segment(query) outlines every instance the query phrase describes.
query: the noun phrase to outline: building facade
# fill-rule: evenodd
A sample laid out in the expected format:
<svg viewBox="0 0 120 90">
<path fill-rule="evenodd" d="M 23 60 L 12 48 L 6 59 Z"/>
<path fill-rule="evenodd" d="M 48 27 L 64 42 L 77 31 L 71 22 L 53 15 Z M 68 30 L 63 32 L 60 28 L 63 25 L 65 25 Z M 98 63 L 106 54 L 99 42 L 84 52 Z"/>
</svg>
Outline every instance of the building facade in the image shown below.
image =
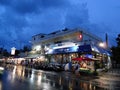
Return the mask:
<svg viewBox="0 0 120 90">
<path fill-rule="evenodd" d="M 110 59 L 110 55 L 105 47 L 100 47 L 101 43 L 103 44 L 103 43 L 102 39 L 91 33 L 87 31 L 77 28 L 75 29 L 68 29 L 60 30 L 47 34 L 43 34 L 41 33 L 33 36 L 32 39 L 32 49 L 31 54 L 37 55 L 37 57 L 43 56 L 47 56 L 47 59 L 49 59 L 49 62 L 55 62 L 63 64 L 69 62 L 71 62 L 73 58 L 80 57 L 84 57 L 95 58 L 99 60 L 104 63 L 105 63 Z"/>
</svg>

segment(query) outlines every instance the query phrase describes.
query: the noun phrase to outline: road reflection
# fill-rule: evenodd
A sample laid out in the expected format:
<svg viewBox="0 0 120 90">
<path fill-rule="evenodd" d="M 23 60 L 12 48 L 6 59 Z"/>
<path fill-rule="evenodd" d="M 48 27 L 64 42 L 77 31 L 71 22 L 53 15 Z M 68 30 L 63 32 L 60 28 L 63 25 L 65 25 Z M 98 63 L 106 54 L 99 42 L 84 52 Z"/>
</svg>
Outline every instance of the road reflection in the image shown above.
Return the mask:
<svg viewBox="0 0 120 90">
<path fill-rule="evenodd" d="M 0 80 L 0 90 L 2 90 L 2 82 Z"/>
<path fill-rule="evenodd" d="M 73 77 L 75 76 L 70 73 L 62 72 L 51 72 L 39 70 L 30 69 L 22 66 L 10 66 L 12 65 L 8 66 L 7 64 L 6 69 L 5 73 L 4 71 L 3 77 L 0 81 L 0 90 L 110 90 L 106 88 L 101 88 L 95 85 L 89 81 L 87 81 L 79 79 L 79 77 Z"/>
</svg>

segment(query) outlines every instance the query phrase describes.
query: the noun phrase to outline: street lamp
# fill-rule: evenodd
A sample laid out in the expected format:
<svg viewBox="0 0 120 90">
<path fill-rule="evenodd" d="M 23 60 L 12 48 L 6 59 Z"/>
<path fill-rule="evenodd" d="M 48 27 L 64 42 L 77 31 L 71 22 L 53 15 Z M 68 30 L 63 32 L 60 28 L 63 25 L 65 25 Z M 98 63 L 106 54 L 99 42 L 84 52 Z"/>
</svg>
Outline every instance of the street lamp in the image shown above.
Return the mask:
<svg viewBox="0 0 120 90">
<path fill-rule="evenodd" d="M 15 51 L 16 49 L 17 48 L 13 47 L 11 49 L 11 55 L 15 55 Z"/>
<path fill-rule="evenodd" d="M 106 48 L 106 46 L 104 42 L 100 42 L 102 43 L 99 43 L 99 46 L 103 48 Z"/>
</svg>

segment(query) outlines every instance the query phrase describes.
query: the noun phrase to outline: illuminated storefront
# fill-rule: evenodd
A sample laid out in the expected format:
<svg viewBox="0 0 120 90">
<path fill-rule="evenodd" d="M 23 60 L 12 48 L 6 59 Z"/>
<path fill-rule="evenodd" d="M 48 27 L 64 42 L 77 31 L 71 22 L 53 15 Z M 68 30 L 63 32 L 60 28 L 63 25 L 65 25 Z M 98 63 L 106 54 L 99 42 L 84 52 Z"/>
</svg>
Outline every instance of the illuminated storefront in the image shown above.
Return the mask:
<svg viewBox="0 0 120 90">
<path fill-rule="evenodd" d="M 69 62 L 74 58 L 82 56 L 90 57 L 99 59 L 100 60 L 103 62 L 107 62 L 109 58 L 110 54 L 108 52 L 106 48 L 101 44 L 100 43 L 103 43 L 102 39 L 93 34 L 90 33 L 86 31 L 82 30 L 78 28 L 74 29 L 66 29 L 53 32 L 49 34 L 39 34 L 32 37 L 32 51 L 30 52 L 34 51 L 34 53 L 41 55 L 49 56 L 49 61 L 51 62 L 64 63 Z"/>
</svg>

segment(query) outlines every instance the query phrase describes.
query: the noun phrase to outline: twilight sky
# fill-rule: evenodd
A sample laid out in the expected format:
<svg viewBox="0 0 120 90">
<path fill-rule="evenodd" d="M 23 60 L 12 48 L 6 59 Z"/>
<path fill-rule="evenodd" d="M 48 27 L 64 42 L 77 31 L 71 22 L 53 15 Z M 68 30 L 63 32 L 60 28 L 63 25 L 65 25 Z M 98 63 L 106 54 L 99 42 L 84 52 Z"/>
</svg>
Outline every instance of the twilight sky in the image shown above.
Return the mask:
<svg viewBox="0 0 120 90">
<path fill-rule="evenodd" d="M 66 27 L 71 29 L 74 28 L 78 27 L 83 28 L 88 31 L 99 36 L 100 37 L 104 40 L 105 40 L 105 33 L 109 34 L 108 35 L 110 45 L 115 45 L 115 39 L 120 32 L 120 0 L 0 0 L 0 47 L 8 48 L 9 49 L 15 45 L 18 48 L 22 47 L 23 44 L 27 44 L 30 40 L 33 35 L 41 33 L 48 33 L 59 30 L 63 29 Z"/>
</svg>

